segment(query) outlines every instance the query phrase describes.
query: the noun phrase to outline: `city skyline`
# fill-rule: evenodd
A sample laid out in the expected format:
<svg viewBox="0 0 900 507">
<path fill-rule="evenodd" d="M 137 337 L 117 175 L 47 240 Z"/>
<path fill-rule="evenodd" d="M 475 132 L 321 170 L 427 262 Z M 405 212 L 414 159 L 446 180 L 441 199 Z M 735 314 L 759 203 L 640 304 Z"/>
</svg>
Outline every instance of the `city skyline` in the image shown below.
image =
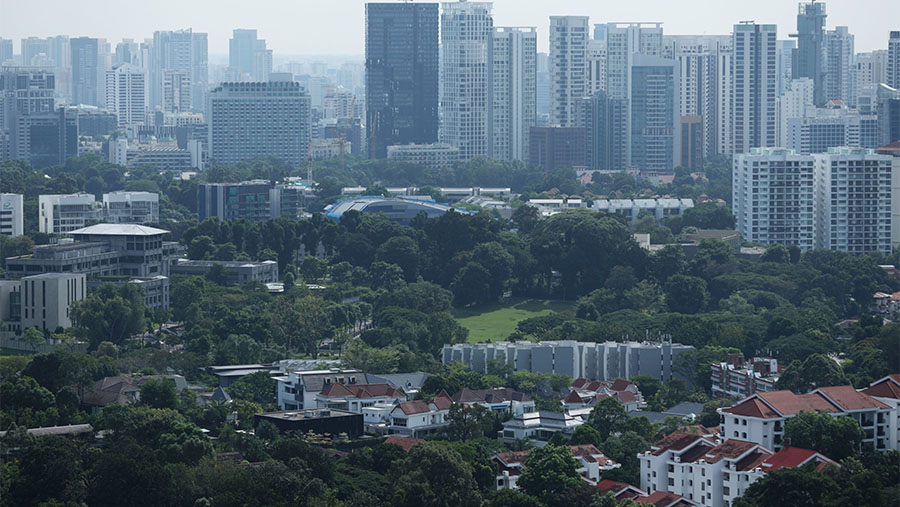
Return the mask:
<svg viewBox="0 0 900 507">
<path fill-rule="evenodd" d="M 3 7 L 7 14 L 0 21 L 0 37 L 14 40 L 15 52 L 20 53 L 20 39 L 30 36 L 44 37 L 58 35 L 104 37 L 113 44 L 124 38 L 139 40 L 152 37 L 155 30 L 174 30 L 190 27 L 196 32 L 209 32 L 210 55 L 228 55 L 229 40 L 235 28 L 258 29 L 260 39 L 265 39 L 275 56 L 324 55 L 362 56 L 364 52 L 365 0 L 338 0 L 345 8 L 335 9 L 333 2 L 285 4 L 268 0 L 251 4 L 232 2 L 176 2 L 169 0 L 130 7 L 129 16 L 112 26 L 103 17 L 90 15 L 119 8 L 120 4 L 105 0 L 91 2 L 91 9 L 73 9 L 71 4 L 62 0 L 50 0 L 40 4 L 40 16 L 35 3 L 9 2 Z M 692 9 L 685 9 L 684 4 L 654 0 L 640 3 L 599 3 L 582 0 L 566 0 L 551 3 L 499 0 L 494 2 L 493 16 L 497 26 L 536 26 L 538 33 L 538 52 L 549 52 L 549 16 L 577 15 L 590 17 L 590 24 L 613 22 L 647 21 L 662 22 L 667 35 L 692 34 L 702 35 L 729 34 L 734 24 L 747 20 L 778 25 L 778 39 L 783 40 L 796 31 L 797 3 L 774 0 L 765 0 L 737 5 L 709 0 L 691 1 Z M 893 21 L 900 18 L 900 3 L 884 0 L 828 1 L 826 27 L 847 26 L 856 37 L 856 52 L 866 52 L 883 48 Z M 208 14 L 212 8 L 221 15 L 211 20 Z"/>
</svg>

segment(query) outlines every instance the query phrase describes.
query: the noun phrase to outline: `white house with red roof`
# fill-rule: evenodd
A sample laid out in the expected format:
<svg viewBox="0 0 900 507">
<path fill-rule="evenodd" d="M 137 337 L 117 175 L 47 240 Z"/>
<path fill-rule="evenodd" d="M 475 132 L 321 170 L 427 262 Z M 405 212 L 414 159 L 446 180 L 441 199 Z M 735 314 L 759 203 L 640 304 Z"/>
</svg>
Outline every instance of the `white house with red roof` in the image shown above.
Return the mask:
<svg viewBox="0 0 900 507">
<path fill-rule="evenodd" d="M 656 492 L 673 493 L 698 504 L 716 507 L 730 507 L 736 498 L 742 496 L 748 487 L 766 473 L 780 468 L 800 466 L 812 462 L 819 467 L 836 464 L 828 458 L 814 451 L 788 447 L 776 453 L 757 443 L 734 439 L 718 442 L 695 435 L 676 432 L 667 436 L 637 456 L 641 463 L 641 488 L 652 494 Z"/>
<path fill-rule="evenodd" d="M 449 422 L 447 418 L 452 401 L 444 390 L 430 402 L 419 400 L 402 402 L 394 406 L 389 413 L 389 423 L 387 427 L 388 434 L 412 436 L 417 438 L 434 432 L 448 425 Z"/>
<path fill-rule="evenodd" d="M 895 443 L 893 447 L 887 447 L 893 449 L 900 449 L 900 374 L 891 374 L 870 384 L 870 386 L 860 391 L 872 397 L 888 406 L 892 407 L 892 416 L 888 418 L 888 423 L 886 429 L 887 441 Z"/>
<path fill-rule="evenodd" d="M 600 381 L 583 378 L 578 378 L 569 386 L 570 392 L 563 402 L 567 408 L 575 409 L 593 405 L 606 397 L 614 397 L 624 405 L 627 411 L 634 411 L 646 405 L 640 391 L 634 383 L 625 379 L 617 379 L 613 381 Z"/>
<path fill-rule="evenodd" d="M 396 404 L 407 401 L 406 394 L 387 383 L 377 384 L 346 384 L 334 383 L 328 385 L 320 392 L 315 395 L 316 404 L 317 408 L 329 408 L 345 410 L 361 414 L 364 408 L 373 406 L 378 403 L 385 404 Z"/>
<path fill-rule="evenodd" d="M 870 444 L 877 450 L 900 450 L 900 444 L 897 439 L 897 405 L 887 403 L 862 391 L 858 391 L 851 386 L 822 387 L 804 395 L 797 395 L 790 391 L 778 391 L 754 394 L 730 407 L 717 409 L 722 416 L 722 437 L 728 439 L 739 439 L 757 443 L 768 448 L 777 450 L 783 448 L 784 424 L 786 420 L 802 412 L 826 412 L 836 416 L 850 416 L 857 420 L 865 433 L 864 444 Z"/>
<path fill-rule="evenodd" d="M 586 482 L 595 486 L 600 479 L 601 473 L 622 466 L 608 458 L 593 445 L 583 445 L 569 446 L 572 453 L 579 465 L 578 472 Z M 508 452 L 495 454 L 492 459 L 497 467 L 497 473 L 495 486 L 497 490 L 504 489 L 518 489 L 517 480 L 523 471 L 529 451 L 520 451 L 518 452 Z"/>
</svg>

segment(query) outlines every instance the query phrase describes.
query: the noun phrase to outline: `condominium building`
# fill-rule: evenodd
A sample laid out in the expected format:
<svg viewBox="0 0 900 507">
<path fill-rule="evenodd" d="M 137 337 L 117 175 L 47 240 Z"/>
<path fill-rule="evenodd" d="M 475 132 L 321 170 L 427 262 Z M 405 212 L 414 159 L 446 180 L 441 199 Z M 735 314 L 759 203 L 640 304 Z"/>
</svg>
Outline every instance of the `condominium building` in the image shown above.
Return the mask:
<svg viewBox="0 0 900 507">
<path fill-rule="evenodd" d="M 877 252 L 891 254 L 892 206 L 891 200 L 892 178 L 892 157 L 885 155 L 876 155 L 872 149 L 842 147 L 829 149 L 827 153 L 814 154 L 815 165 L 816 199 L 816 247 L 822 249 L 837 250 L 855 253 Z"/>
<path fill-rule="evenodd" d="M 458 148 L 461 162 L 465 162 L 473 158 L 487 155 L 490 149 L 488 135 L 490 119 L 489 112 L 491 83 L 490 60 L 490 48 L 493 32 L 492 4 L 488 2 L 460 2 L 443 2 L 441 17 L 440 97 L 439 108 L 439 141 Z"/>
<path fill-rule="evenodd" d="M 586 91 L 585 96 L 590 96 L 598 92 L 606 91 L 607 69 L 607 43 L 605 39 L 603 40 L 589 40 L 587 44 L 586 59 Z"/>
<path fill-rule="evenodd" d="M 855 98 L 852 93 L 855 85 L 853 81 L 854 37 L 846 26 L 839 26 L 832 30 L 825 31 L 825 80 L 823 93 L 825 100 L 840 100 L 847 104 L 855 104 Z"/>
<path fill-rule="evenodd" d="M 40 195 L 38 199 L 38 208 L 39 218 L 38 222 L 39 232 L 51 234 L 67 233 L 84 227 L 88 221 L 101 219 L 102 211 L 96 204 L 94 195 L 85 193 L 64 195 Z"/>
<path fill-rule="evenodd" d="M 628 379 L 638 375 L 648 375 L 663 380 L 668 380 L 678 375 L 671 369 L 678 354 L 694 349 L 693 347 L 669 342 L 656 343 L 642 342 L 607 342 L 603 343 L 564 341 L 543 341 L 539 342 L 505 342 L 445 345 L 442 350 L 442 360 L 444 364 L 461 362 L 474 371 L 486 373 L 490 363 L 511 364 L 514 369 L 547 374 L 554 373 L 566 375 L 573 378 L 585 377 L 600 380 L 611 380 L 619 377 Z"/>
<path fill-rule="evenodd" d="M 721 434 L 723 438 L 738 438 L 758 444 L 770 449 L 779 450 L 784 447 L 784 426 L 786 421 L 802 412 L 825 412 L 836 417 L 852 417 L 859 423 L 865 433 L 862 443 L 880 451 L 900 450 L 898 438 L 898 415 L 895 395 L 882 399 L 883 394 L 868 394 L 870 388 L 858 391 L 849 385 L 820 388 L 806 394 L 798 395 L 788 391 L 777 391 L 753 394 L 730 407 L 717 409 L 723 418 Z"/>
<path fill-rule="evenodd" d="M 401 2 L 379 3 L 366 3 L 366 110 L 367 146 L 364 152 L 371 158 L 383 158 L 387 156 L 388 145 L 433 144 L 438 138 L 439 42 L 439 7 L 437 3 L 419 3 Z"/>
<path fill-rule="evenodd" d="M 785 141 L 784 147 L 794 150 L 803 155 L 827 152 L 829 148 L 843 146 L 874 148 L 878 146 L 877 131 L 877 117 L 873 115 L 860 115 L 856 109 L 849 109 L 840 103 L 826 108 L 808 108 L 802 117 L 791 117 L 786 119 Z"/>
<path fill-rule="evenodd" d="M 735 154 L 733 168 L 733 208 L 737 221 L 737 229 L 746 241 L 768 244 L 776 243 L 797 246 L 804 250 L 814 248 L 815 228 L 814 166 L 812 157 L 797 154 L 794 150 L 778 148 L 752 148 L 748 154 Z"/>
<path fill-rule="evenodd" d="M 793 118 L 805 118 L 807 111 L 815 108 L 813 94 L 814 88 L 812 80 L 808 78 L 788 79 L 784 86 L 784 90 L 776 101 L 777 128 L 776 137 L 778 146 L 788 147 L 788 119 Z"/>
<path fill-rule="evenodd" d="M 587 94 L 587 68 L 586 61 L 588 42 L 590 38 L 588 24 L 589 20 L 588 16 L 550 16 L 550 86 L 551 98 L 550 121 L 552 126 L 572 127 L 577 125 L 576 103 Z"/>
<path fill-rule="evenodd" d="M 209 217 L 216 217 L 223 221 L 239 218 L 255 221 L 263 221 L 279 216 L 278 207 L 273 204 L 278 202 L 276 186 L 265 180 L 252 180 L 238 183 L 211 183 L 199 185 L 197 200 L 199 217 L 201 221 Z"/>
<path fill-rule="evenodd" d="M 694 207 L 693 199 L 686 198 L 655 198 L 653 199 L 595 199 L 590 209 L 598 211 L 620 214 L 632 221 L 636 220 L 643 215 L 648 214 L 653 216 L 658 220 L 674 216 L 682 216 L 686 210 Z"/>
<path fill-rule="evenodd" d="M 889 35 L 887 55 L 887 79 L 886 84 L 891 87 L 896 89 L 900 89 L 900 31 L 891 31 Z"/>
<path fill-rule="evenodd" d="M 777 26 L 751 23 L 734 24 L 733 36 L 732 89 L 732 149 L 735 154 L 749 153 L 751 148 L 762 147 L 772 147 L 776 145 L 775 107 L 777 78 L 776 71 L 776 52 Z"/>
<path fill-rule="evenodd" d="M 713 507 L 731 507 L 738 498 L 742 496 L 750 486 L 770 472 L 784 468 L 793 468 L 808 465 L 819 471 L 828 466 L 838 466 L 834 461 L 815 451 L 787 446 L 778 452 L 756 442 L 734 439 L 719 442 L 707 437 L 675 431 L 639 454 L 641 488 L 652 494 L 663 492 L 683 497 L 680 503 L 663 505 L 701 505 Z"/>
<path fill-rule="evenodd" d="M 82 104 L 95 106 L 102 105 L 98 80 L 100 70 L 98 38 L 78 37 L 69 40 L 71 59 L 72 104 L 78 105 Z"/>
<path fill-rule="evenodd" d="M 387 147 L 387 158 L 400 162 L 423 166 L 423 167 L 437 169 L 453 167 L 460 159 L 460 151 L 458 148 L 445 143 L 434 143 L 430 144 L 420 144 L 392 145 Z"/>
<path fill-rule="evenodd" d="M 493 32 L 491 54 L 491 106 L 489 130 L 490 146 L 490 157 L 502 160 L 526 160 L 528 155 L 530 128 L 536 125 L 536 56 L 537 40 L 536 27 L 495 27 Z"/>
<path fill-rule="evenodd" d="M 209 68 L 208 63 L 208 38 L 206 33 L 194 32 L 189 28 L 182 30 L 154 32 L 152 44 L 150 48 L 149 95 L 151 109 L 164 108 L 183 108 L 185 99 L 189 99 L 189 110 L 202 113 L 207 104 L 207 95 Z M 186 80 L 190 87 L 190 94 L 186 97 L 182 94 L 174 100 L 175 85 L 184 86 Z M 167 102 L 166 87 L 167 79 L 169 84 Z M 177 74 L 167 76 L 170 71 Z M 173 81 L 176 75 L 178 80 Z"/>
<path fill-rule="evenodd" d="M 144 124 L 149 101 L 149 93 L 146 70 L 128 63 L 121 64 L 106 72 L 106 108 L 116 114 L 118 119 L 118 127 L 123 128 L 133 125 Z"/>
<path fill-rule="evenodd" d="M 25 329 L 33 328 L 46 332 L 52 332 L 58 327 L 67 328 L 72 326 L 70 310 L 72 304 L 86 298 L 86 276 L 80 273 L 48 273 L 30 276 L 16 280 L 0 280 L 0 320 L 4 325 L 3 331 L 11 331 L 18 335 L 22 334 Z"/>
<path fill-rule="evenodd" d="M 0 38 L 0 64 L 4 64 L 8 61 L 14 60 L 13 43 L 12 39 L 6 39 Z"/>
<path fill-rule="evenodd" d="M 9 236 L 19 236 L 24 234 L 23 205 L 23 194 L 0 193 L 0 235 Z"/>
<path fill-rule="evenodd" d="M 728 354 L 726 361 L 712 364 L 711 369 L 712 392 L 714 396 L 748 396 L 757 392 L 770 392 L 775 390 L 775 386 L 778 380 L 780 371 L 777 359 L 755 357 L 745 361 L 742 354 Z"/>
<path fill-rule="evenodd" d="M 885 146 L 897 140 L 900 140 L 900 88 L 893 88 L 883 83 L 877 86 L 877 107 L 879 146 Z"/>
<path fill-rule="evenodd" d="M 102 199 L 104 220 L 111 223 L 124 224 L 143 224 L 159 222 L 159 194 L 152 192 L 122 191 L 103 193 Z"/>
<path fill-rule="evenodd" d="M 794 52 L 796 52 L 796 41 L 792 40 L 779 40 L 777 43 L 777 57 L 776 70 L 778 78 L 777 89 L 777 94 L 780 95 L 784 92 L 786 85 L 793 77 L 792 65 Z"/>
<path fill-rule="evenodd" d="M 191 95 L 192 91 L 190 74 L 186 70 L 174 69 L 166 69 L 162 71 L 162 110 L 166 113 L 189 113 L 191 110 Z"/>
<path fill-rule="evenodd" d="M 306 164 L 309 154 L 310 126 L 310 96 L 297 82 L 258 82 L 224 83 L 209 93 L 208 122 L 209 144 L 209 160 L 222 164 L 233 164 L 260 156 L 269 155 L 274 156 L 295 167 Z"/>
</svg>

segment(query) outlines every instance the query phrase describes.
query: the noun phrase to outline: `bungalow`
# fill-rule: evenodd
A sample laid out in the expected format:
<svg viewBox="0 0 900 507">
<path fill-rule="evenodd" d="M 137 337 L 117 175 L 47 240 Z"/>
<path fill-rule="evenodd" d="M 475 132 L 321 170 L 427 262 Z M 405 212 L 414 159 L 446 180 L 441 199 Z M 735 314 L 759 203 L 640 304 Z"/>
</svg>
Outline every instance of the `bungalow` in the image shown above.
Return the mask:
<svg viewBox="0 0 900 507">
<path fill-rule="evenodd" d="M 509 413 L 516 416 L 535 411 L 535 402 L 527 395 L 510 388 L 501 388 L 478 390 L 473 390 L 465 388 L 450 397 L 454 403 L 461 403 L 465 405 L 478 404 L 492 411 L 505 413 Z"/>
<path fill-rule="evenodd" d="M 578 445 L 569 447 L 579 466 L 577 470 L 584 480 L 594 486 L 600 479 L 601 473 L 622 466 L 608 458 L 593 445 Z M 492 459 L 497 466 L 496 489 L 517 489 L 517 480 L 523 470 L 529 451 L 522 451 L 518 452 L 508 452 L 495 454 Z"/>
<path fill-rule="evenodd" d="M 567 411 L 562 413 L 543 411 L 525 413 L 515 417 L 503 423 L 503 430 L 499 433 L 498 438 L 502 443 L 511 443 L 517 440 L 530 439 L 537 447 L 543 447 L 555 432 L 561 432 L 567 437 L 571 437 L 574 429 L 584 423 L 585 419 L 580 415 L 574 415 Z"/>
<path fill-rule="evenodd" d="M 126 404 L 140 400 L 140 388 L 135 380 L 130 377 L 121 375 L 106 377 L 99 380 L 91 387 L 86 389 L 81 400 L 81 405 L 92 414 L 97 414 L 104 407 L 115 403 Z"/>
<path fill-rule="evenodd" d="M 391 409 L 387 429 L 388 434 L 418 437 L 432 433 L 450 424 L 447 417 L 452 402 L 444 391 L 428 403 L 421 400 L 408 401 L 397 404 Z"/>
<path fill-rule="evenodd" d="M 563 402 L 567 408 L 581 408 L 587 406 L 591 407 L 606 397 L 613 397 L 622 403 L 627 412 L 637 410 L 646 404 L 640 391 L 634 383 L 625 379 L 617 379 L 613 381 L 594 381 L 584 378 L 577 378 L 569 388 L 570 392 Z"/>
<path fill-rule="evenodd" d="M 315 395 L 316 404 L 317 408 L 332 408 L 351 411 L 357 413 L 362 413 L 363 408 L 369 407 L 379 404 L 395 404 L 407 401 L 406 394 L 386 383 L 380 384 L 352 384 L 348 385 L 337 383 L 333 383 L 324 388 L 321 392 Z"/>
</svg>

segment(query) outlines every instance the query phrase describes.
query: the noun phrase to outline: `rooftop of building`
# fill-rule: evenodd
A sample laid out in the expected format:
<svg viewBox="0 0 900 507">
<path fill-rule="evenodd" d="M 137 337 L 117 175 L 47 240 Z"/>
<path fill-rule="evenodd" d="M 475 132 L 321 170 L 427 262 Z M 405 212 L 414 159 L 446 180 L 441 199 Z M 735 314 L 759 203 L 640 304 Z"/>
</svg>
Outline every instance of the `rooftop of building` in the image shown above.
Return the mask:
<svg viewBox="0 0 900 507">
<path fill-rule="evenodd" d="M 527 394 L 519 392 L 511 388 L 500 388 L 477 390 L 473 390 L 465 388 L 451 396 L 452 401 L 460 403 L 501 403 L 509 401 L 529 402 L 531 399 Z"/>
<path fill-rule="evenodd" d="M 346 385 L 338 383 L 336 384 L 331 384 L 321 391 L 320 395 L 326 397 L 346 397 L 350 396 L 358 398 L 390 397 L 399 398 L 405 398 L 406 394 L 386 383 L 380 384 L 358 384 Z"/>
<path fill-rule="evenodd" d="M 209 268 L 216 264 L 220 264 L 227 268 L 254 267 L 274 265 L 278 265 L 276 261 L 269 260 L 256 262 L 257 261 L 229 261 L 207 260 L 194 260 L 181 258 L 174 261 L 177 265 L 205 267 Z"/>
<path fill-rule="evenodd" d="M 89 235 L 112 236 L 152 236 L 168 234 L 169 231 L 143 225 L 133 224 L 112 224 L 104 223 L 86 227 L 69 232 L 70 235 Z"/>
<path fill-rule="evenodd" d="M 343 410 L 327 408 L 319 408 L 315 409 L 305 409 L 299 410 L 271 412 L 256 414 L 256 417 L 287 421 L 291 421 L 334 418 L 352 416 L 361 416 L 361 414 L 357 414 L 353 412 Z"/>
<path fill-rule="evenodd" d="M 401 447 L 404 451 L 408 452 L 414 446 L 425 441 L 422 439 L 399 435 L 391 435 L 386 438 L 383 444 L 392 444 Z"/>
</svg>

